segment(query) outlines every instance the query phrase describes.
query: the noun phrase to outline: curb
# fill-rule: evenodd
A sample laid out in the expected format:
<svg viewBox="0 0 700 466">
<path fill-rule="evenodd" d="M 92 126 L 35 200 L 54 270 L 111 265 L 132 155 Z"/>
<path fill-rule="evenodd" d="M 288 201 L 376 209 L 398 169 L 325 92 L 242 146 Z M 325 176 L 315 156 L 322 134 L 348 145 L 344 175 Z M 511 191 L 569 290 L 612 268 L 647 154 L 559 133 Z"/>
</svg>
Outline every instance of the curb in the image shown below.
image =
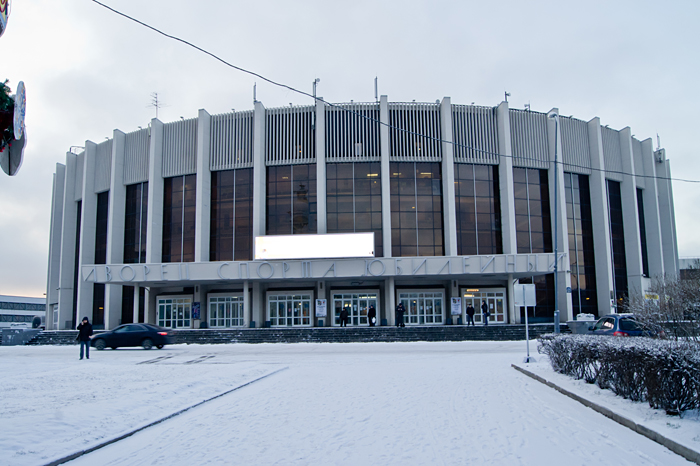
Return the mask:
<svg viewBox="0 0 700 466">
<path fill-rule="evenodd" d="M 279 369 L 250 381 L 237 386 L 224 392 L 190 406 L 182 409 L 165 417 L 147 424 L 112 439 L 103 442 L 90 448 L 83 450 L 77 452 L 63 457 L 46 464 L 45 466 L 56 466 L 65 463 L 102 448 L 115 443 L 131 436 L 150 427 L 154 426 L 179 415 L 191 409 L 218 398 L 244 387 L 271 376 L 284 370 L 288 369 L 288 366 Z"/>
<path fill-rule="evenodd" d="M 514 369 L 548 386 L 603 415 L 665 447 L 688 460 L 700 465 L 700 453 L 674 441 L 657 432 L 635 422 L 607 408 L 594 403 L 559 386 L 525 369 L 514 364 L 510 364 Z"/>
</svg>

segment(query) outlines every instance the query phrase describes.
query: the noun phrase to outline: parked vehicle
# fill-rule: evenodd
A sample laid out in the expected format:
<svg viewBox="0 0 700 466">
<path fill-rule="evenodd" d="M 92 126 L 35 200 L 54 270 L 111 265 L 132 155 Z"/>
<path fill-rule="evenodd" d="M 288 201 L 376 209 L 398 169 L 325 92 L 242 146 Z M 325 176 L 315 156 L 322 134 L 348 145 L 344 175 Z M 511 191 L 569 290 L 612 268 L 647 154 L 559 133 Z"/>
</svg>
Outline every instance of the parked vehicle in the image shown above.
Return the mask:
<svg viewBox="0 0 700 466">
<path fill-rule="evenodd" d="M 148 351 L 154 346 L 161 350 L 166 344 L 172 344 L 172 331 L 155 325 L 143 323 L 138 324 L 124 324 L 112 330 L 97 334 L 92 340 L 92 346 L 98 350 L 102 350 L 108 347 L 115 349 L 119 347 L 134 347 L 141 346 Z"/>
<path fill-rule="evenodd" d="M 657 336 L 651 331 L 643 329 L 636 320 L 633 314 L 626 313 L 624 314 L 612 314 L 601 317 L 593 326 L 589 327 L 590 333 L 596 335 L 607 335 L 627 337 L 630 336 Z"/>
</svg>

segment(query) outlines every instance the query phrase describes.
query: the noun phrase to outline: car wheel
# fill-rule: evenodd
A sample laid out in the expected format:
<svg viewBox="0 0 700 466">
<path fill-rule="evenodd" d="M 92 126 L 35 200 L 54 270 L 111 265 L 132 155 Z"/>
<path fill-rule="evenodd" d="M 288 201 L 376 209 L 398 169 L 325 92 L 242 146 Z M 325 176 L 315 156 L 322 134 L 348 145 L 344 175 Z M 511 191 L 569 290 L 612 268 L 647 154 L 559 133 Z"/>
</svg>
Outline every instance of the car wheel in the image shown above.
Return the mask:
<svg viewBox="0 0 700 466">
<path fill-rule="evenodd" d="M 158 348 L 156 349 L 161 349 L 166 345 L 161 344 L 156 346 Z"/>
<path fill-rule="evenodd" d="M 106 345 L 105 341 L 102 339 L 97 339 L 99 340 L 95 341 L 94 346 L 97 350 L 101 350 L 100 351 L 105 349 Z"/>
<path fill-rule="evenodd" d="M 147 338 L 145 339 L 144 339 L 142 343 L 142 347 L 146 350 L 148 350 L 152 349 L 153 345 L 153 343 L 151 339 Z"/>
</svg>

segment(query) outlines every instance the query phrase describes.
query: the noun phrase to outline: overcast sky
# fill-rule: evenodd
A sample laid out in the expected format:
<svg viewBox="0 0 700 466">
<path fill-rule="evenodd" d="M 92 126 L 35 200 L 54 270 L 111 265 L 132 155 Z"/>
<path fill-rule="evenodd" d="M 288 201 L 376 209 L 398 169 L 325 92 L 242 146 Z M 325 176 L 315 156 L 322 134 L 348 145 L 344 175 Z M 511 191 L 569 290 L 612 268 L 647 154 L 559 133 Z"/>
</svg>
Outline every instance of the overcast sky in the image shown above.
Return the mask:
<svg viewBox="0 0 700 466">
<path fill-rule="evenodd" d="M 433 101 L 450 95 L 453 103 L 495 106 L 510 92 L 510 106 L 545 112 L 557 106 L 562 114 L 585 120 L 598 116 L 603 124 L 618 130 L 628 126 L 639 140 L 659 136 L 671 162 L 673 177 L 700 179 L 697 141 L 700 61 L 700 1 L 522 1 L 356 0 L 352 1 L 284 0 L 230 1 L 215 0 L 103 0 L 107 4 L 171 34 L 194 43 L 232 63 L 311 93 L 313 79 L 319 77 L 318 94 L 331 102 L 374 101 L 374 76 L 378 77 L 379 91 L 393 101 Z M 0 79 L 7 79 L 14 92 L 19 81 L 26 82 L 28 143 L 22 168 L 14 178 L 0 172 L 0 294 L 43 296 L 46 283 L 52 176 L 56 163 L 64 163 L 69 146 L 84 146 L 86 139 L 100 144 L 117 128 L 127 133 L 147 125 L 156 112 L 149 104 L 154 91 L 165 105 L 158 113 L 163 122 L 196 117 L 200 107 L 212 114 L 253 109 L 253 85 L 257 80 L 257 97 L 267 108 L 295 104 L 313 104 L 311 99 L 274 86 L 230 68 L 205 55 L 125 19 L 88 0 L 14 0 L 5 34 L 0 39 Z M 673 182 L 680 256 L 700 256 L 700 184 Z"/>
</svg>

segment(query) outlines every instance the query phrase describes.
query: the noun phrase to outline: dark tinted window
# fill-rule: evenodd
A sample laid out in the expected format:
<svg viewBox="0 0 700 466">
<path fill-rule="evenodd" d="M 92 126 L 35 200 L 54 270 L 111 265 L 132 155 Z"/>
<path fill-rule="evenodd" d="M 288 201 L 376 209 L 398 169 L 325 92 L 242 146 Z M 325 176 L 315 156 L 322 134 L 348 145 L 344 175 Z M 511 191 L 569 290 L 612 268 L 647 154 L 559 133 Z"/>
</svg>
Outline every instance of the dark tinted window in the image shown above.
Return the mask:
<svg viewBox="0 0 700 466">
<path fill-rule="evenodd" d="M 124 263 L 146 263 L 146 245 L 148 198 L 148 182 L 132 184 L 126 187 L 125 223 L 124 238 L 124 255 L 123 259 Z"/>
<path fill-rule="evenodd" d="M 458 255 L 497 254 L 502 254 L 502 245 L 499 189 L 498 166 L 465 164 L 455 164 L 455 202 Z"/>
<path fill-rule="evenodd" d="M 302 164 L 300 165 L 272 166 L 267 168 L 266 230 L 266 234 L 271 235 L 317 233 L 316 164 Z"/>
<path fill-rule="evenodd" d="M 212 172 L 211 177 L 211 208 L 210 241 L 210 261 L 239 260 L 252 260 L 252 220 L 253 198 L 252 168 L 243 169 Z"/>
<path fill-rule="evenodd" d="M 517 249 L 518 253 L 545 253 L 552 252 L 552 240 L 550 214 L 548 179 L 547 170 L 520 168 L 514 168 L 514 200 L 516 227 Z"/>
<path fill-rule="evenodd" d="M 187 175 L 164 179 L 163 231 L 162 246 L 162 262 L 194 262 L 195 229 L 196 215 L 196 175 Z"/>
<path fill-rule="evenodd" d="M 107 242 L 108 216 L 109 200 L 109 191 L 98 194 L 97 198 L 96 221 L 95 251 L 94 264 L 106 264 Z"/>
<path fill-rule="evenodd" d="M 623 331 L 637 331 L 641 330 L 638 323 L 633 319 L 628 318 L 624 318 L 619 320 L 619 329 Z"/>
<path fill-rule="evenodd" d="M 380 162 L 370 163 L 351 163 L 327 164 L 327 233 L 374 232 L 375 240 L 375 257 L 383 257 L 382 236 Z"/>
<path fill-rule="evenodd" d="M 609 217 L 610 223 L 611 244 L 613 256 L 614 280 L 615 294 L 617 305 L 621 306 L 627 296 L 628 288 L 623 218 L 620 183 L 612 180 L 607 180 Z"/>
</svg>

